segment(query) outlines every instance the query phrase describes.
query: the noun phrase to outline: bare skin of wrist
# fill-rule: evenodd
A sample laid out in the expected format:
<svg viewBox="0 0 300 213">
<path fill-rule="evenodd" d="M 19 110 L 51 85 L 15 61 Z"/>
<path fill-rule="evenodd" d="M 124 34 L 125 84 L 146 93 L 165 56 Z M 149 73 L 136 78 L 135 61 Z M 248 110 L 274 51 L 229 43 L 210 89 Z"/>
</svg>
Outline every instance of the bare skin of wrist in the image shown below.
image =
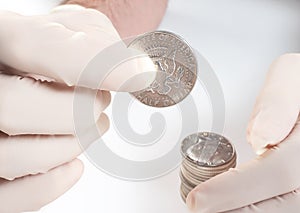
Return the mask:
<svg viewBox="0 0 300 213">
<path fill-rule="evenodd" d="M 106 15 L 110 19 L 122 38 L 125 38 L 141 34 L 147 32 L 155 30 L 159 25 L 165 13 L 167 6 L 168 0 L 67 0 L 64 4 L 78 4 L 85 7 L 89 8 L 93 8 L 98 10 Z"/>
</svg>

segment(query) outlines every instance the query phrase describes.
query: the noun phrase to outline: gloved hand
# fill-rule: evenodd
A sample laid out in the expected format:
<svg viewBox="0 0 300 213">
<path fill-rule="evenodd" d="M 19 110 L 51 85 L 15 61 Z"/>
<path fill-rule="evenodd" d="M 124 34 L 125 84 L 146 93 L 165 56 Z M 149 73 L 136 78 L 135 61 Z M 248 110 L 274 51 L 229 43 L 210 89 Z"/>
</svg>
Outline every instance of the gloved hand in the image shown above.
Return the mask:
<svg viewBox="0 0 300 213">
<path fill-rule="evenodd" d="M 248 139 L 257 153 L 260 154 L 257 158 L 246 164 L 215 177 L 197 187 L 188 195 L 187 204 L 193 212 L 210 213 L 220 212 L 241 213 L 298 213 L 300 208 L 300 172 L 299 168 L 300 154 L 300 121 L 299 117 L 300 99 L 300 54 L 286 54 L 274 62 L 271 67 L 264 86 L 257 101 L 248 129 Z"/>
<path fill-rule="evenodd" d="M 108 18 L 98 11 L 75 5 L 66 5 L 55 8 L 50 14 L 42 16 L 26 17 L 10 12 L 0 12 L 0 148 L 0 213 L 10 213 L 37 210 L 58 197 L 71 187 L 81 176 L 83 165 L 76 157 L 91 143 L 97 139 L 89 136 L 82 147 L 78 142 L 74 128 L 73 106 L 74 88 L 82 70 L 97 53 L 115 42 L 119 41 L 120 37 Z M 136 60 L 132 60 L 117 68 L 111 73 L 107 73 L 108 76 L 99 88 L 88 88 L 88 82 L 86 87 L 79 90 L 80 95 L 85 98 L 94 98 L 95 90 L 97 94 L 95 102 L 94 113 L 97 126 L 100 136 L 109 128 L 109 120 L 103 111 L 110 102 L 110 93 L 104 90 L 118 90 L 122 85 L 136 74 L 155 70 L 150 59 L 145 57 Z M 125 91 L 141 89 L 149 85 L 156 75 L 153 71 L 153 79 L 142 79 L 135 85 L 122 88 Z M 89 135 L 89 126 L 82 131 Z M 99 72 L 108 72 L 108 70 L 99 70 Z"/>
<path fill-rule="evenodd" d="M 0 12 L 0 63 L 10 67 L 10 73 L 14 73 L 28 77 L 27 72 L 30 76 L 36 79 L 48 80 L 53 80 L 72 86 L 77 84 L 79 76 L 87 65 L 99 52 L 108 47 L 121 40 L 117 32 L 110 21 L 105 15 L 98 11 L 93 9 L 87 9 L 78 5 L 65 5 L 54 8 L 50 14 L 41 16 L 26 17 L 10 12 Z M 153 65 L 150 59 L 146 57 L 144 57 L 126 62 L 111 71 L 107 77 L 101 85 L 101 89 L 110 90 L 118 90 L 120 86 L 138 74 L 145 71 L 153 71 Z M 139 83 L 127 85 L 126 91 L 135 91 L 145 87 L 145 84 L 149 84 L 153 81 L 155 74 L 151 78 L 150 74 Z M 94 89 L 100 89 L 94 86 L 92 82 L 87 82 L 88 85 L 77 85 L 78 86 L 85 86 Z M 126 72 L 122 71 L 126 68 Z M 89 81 L 95 79 L 87 79 Z"/>
</svg>

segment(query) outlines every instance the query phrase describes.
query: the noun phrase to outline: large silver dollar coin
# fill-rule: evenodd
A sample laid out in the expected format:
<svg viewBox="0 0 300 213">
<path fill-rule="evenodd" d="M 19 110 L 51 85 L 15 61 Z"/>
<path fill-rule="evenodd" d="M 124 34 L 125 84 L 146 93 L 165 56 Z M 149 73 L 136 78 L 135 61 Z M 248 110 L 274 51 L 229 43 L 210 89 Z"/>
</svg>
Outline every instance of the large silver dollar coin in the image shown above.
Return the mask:
<svg viewBox="0 0 300 213">
<path fill-rule="evenodd" d="M 230 142 L 224 137 L 220 135 L 213 133 L 205 132 L 193 134 L 185 138 L 182 143 L 181 150 L 183 156 L 188 160 L 200 166 L 211 167 L 217 167 L 225 164 L 231 161 L 234 156 L 235 156 L 235 152 L 234 148 Z"/>
<path fill-rule="evenodd" d="M 182 38 L 172 33 L 164 31 L 154 31 L 138 37 L 129 44 L 129 47 L 147 53 L 154 63 L 158 72 L 154 81 L 148 88 L 135 92 L 131 93 L 134 97 L 144 104 L 155 107 L 165 107 L 175 105 L 184 99 L 191 91 L 196 81 L 197 75 L 197 61 L 192 49 Z"/>
</svg>

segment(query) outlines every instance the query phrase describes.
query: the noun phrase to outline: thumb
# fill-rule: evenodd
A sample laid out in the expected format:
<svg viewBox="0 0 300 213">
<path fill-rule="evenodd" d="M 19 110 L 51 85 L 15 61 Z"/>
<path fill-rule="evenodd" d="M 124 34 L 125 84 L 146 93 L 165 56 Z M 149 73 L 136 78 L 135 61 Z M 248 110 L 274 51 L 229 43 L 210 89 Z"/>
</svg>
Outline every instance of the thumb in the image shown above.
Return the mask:
<svg viewBox="0 0 300 213">
<path fill-rule="evenodd" d="M 131 92 L 140 90 L 144 89 L 149 86 L 155 80 L 156 74 L 156 69 L 152 61 L 149 57 L 140 57 L 142 58 L 130 59 L 127 61 L 123 62 L 114 69 L 108 74 L 106 79 L 104 79 L 103 84 L 100 88 L 105 90 L 120 91 Z"/>
<path fill-rule="evenodd" d="M 278 58 L 271 66 L 262 90 L 256 102 L 253 113 L 248 126 L 247 134 L 248 140 L 257 154 L 262 154 L 268 146 L 276 145 L 288 136 L 297 121 L 300 105 L 300 79 L 299 75 L 300 69 L 300 54 L 287 54 Z"/>
<path fill-rule="evenodd" d="M 99 52 L 87 65 L 83 71 L 78 79 L 77 85 L 84 87 L 95 88 L 105 90 L 116 91 L 131 92 L 144 89 L 152 83 L 156 77 L 157 69 L 156 67 L 148 55 L 141 51 L 133 48 L 128 48 L 123 41 L 115 43 Z"/>
</svg>

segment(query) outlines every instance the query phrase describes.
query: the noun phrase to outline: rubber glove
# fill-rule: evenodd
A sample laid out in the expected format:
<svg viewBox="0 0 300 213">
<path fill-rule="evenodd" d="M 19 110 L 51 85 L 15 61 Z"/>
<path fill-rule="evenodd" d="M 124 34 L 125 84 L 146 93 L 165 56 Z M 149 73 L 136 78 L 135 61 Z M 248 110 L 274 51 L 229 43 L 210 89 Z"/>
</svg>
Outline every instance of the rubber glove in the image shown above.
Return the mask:
<svg viewBox="0 0 300 213">
<path fill-rule="evenodd" d="M 56 7 L 50 14 L 42 16 L 25 17 L 11 12 L 0 12 L 0 58 L 1 64 L 0 69 L 0 204 L 0 212 L 13 213 L 37 210 L 61 195 L 71 187 L 80 177 L 84 166 L 76 157 L 95 140 L 88 127 L 84 131 L 87 136 L 84 147 L 79 143 L 75 133 L 73 111 L 74 88 L 81 71 L 97 53 L 115 42 L 119 42 L 120 38 L 109 19 L 98 11 L 74 5 Z M 109 120 L 103 111 L 110 102 L 110 93 L 104 90 L 117 90 L 123 83 L 136 74 L 154 69 L 153 64 L 149 58 L 136 59 L 116 68 L 116 72 L 107 78 L 101 88 L 81 88 L 79 92 L 82 97 L 94 99 L 96 93 L 94 110 L 95 120 L 100 136 L 109 128 Z M 147 79 L 129 87 L 123 87 L 124 91 L 146 87 L 151 83 L 151 79 Z"/>
<path fill-rule="evenodd" d="M 26 17 L 10 12 L 1 11 L 0 28 L 0 63 L 12 68 L 9 72 L 25 76 L 26 73 L 30 73 L 29 76 L 37 79 L 48 80 L 52 80 L 64 83 L 70 86 L 84 86 L 94 89 L 117 90 L 130 79 L 143 72 L 149 72 L 144 78 L 134 84 L 127 85 L 126 91 L 134 91 L 139 90 L 150 84 L 155 79 L 155 72 L 151 77 L 151 71 L 155 70 L 151 61 L 148 57 L 142 57 L 138 59 L 126 61 L 113 70 L 104 70 L 108 75 L 98 89 L 92 82 L 88 82 L 84 85 L 78 85 L 78 79 L 89 62 L 100 52 L 116 43 L 121 41 L 121 39 L 111 22 L 104 14 L 94 9 L 88 9 L 78 5 L 63 5 L 53 9 L 51 13 L 46 15 L 40 16 Z M 88 81 L 92 81 L 95 79 L 88 79 Z"/>
<path fill-rule="evenodd" d="M 254 149 L 259 155 L 252 161 L 215 177 L 208 181 L 198 186 L 188 195 L 187 204 L 192 212 L 211 213 L 219 212 L 242 213 L 295 213 L 299 212 L 300 206 L 300 172 L 299 168 L 300 154 L 300 121 L 299 117 L 300 99 L 300 54 L 286 54 L 275 61 L 271 67 L 262 90 L 257 100 L 252 117 L 249 124 L 248 131 L 248 139 Z"/>
</svg>

